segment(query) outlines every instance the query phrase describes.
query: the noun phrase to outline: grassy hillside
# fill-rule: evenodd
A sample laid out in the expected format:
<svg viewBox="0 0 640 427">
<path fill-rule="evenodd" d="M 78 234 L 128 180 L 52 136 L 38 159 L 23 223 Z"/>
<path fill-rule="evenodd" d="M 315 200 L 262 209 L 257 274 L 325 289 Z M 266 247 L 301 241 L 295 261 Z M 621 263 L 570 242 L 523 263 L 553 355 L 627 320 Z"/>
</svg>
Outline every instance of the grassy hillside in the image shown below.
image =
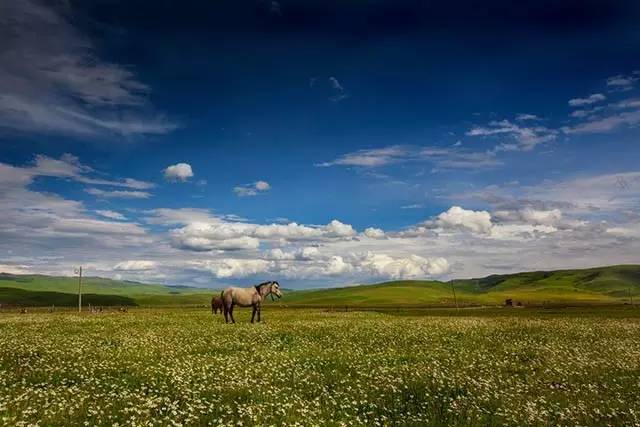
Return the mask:
<svg viewBox="0 0 640 427">
<path fill-rule="evenodd" d="M 501 304 L 508 298 L 527 304 L 537 304 L 549 302 L 616 303 L 629 301 L 629 292 L 640 304 L 640 265 L 627 265 L 575 270 L 562 270 L 546 272 L 531 272 L 503 275 L 494 275 L 479 279 L 456 280 L 451 282 L 427 281 L 395 281 L 378 284 L 329 289 L 302 291 L 289 294 L 279 303 L 289 305 L 316 305 L 320 306 L 361 305 L 371 306 L 402 305 L 449 305 L 454 303 L 452 287 L 454 288 L 458 302 L 462 304 Z"/>
<path fill-rule="evenodd" d="M 66 293 L 42 291 L 27 291 L 22 289 L 12 288 L 0 288 L 0 304 L 14 306 L 14 305 L 25 306 L 77 306 L 77 295 Z M 84 294 L 83 297 L 83 305 L 106 306 L 132 306 L 137 305 L 135 300 L 131 298 L 117 295 Z"/>
<path fill-rule="evenodd" d="M 125 296 L 138 295 L 176 295 L 198 293 L 203 289 L 187 287 L 155 285 L 129 281 L 124 281 L 95 277 L 84 277 L 82 283 L 83 293 L 105 294 Z M 45 291 L 77 294 L 78 286 L 78 279 L 74 277 L 64 277 L 37 275 L 17 275 L 0 273 L 0 287 L 18 288 L 30 291 Z"/>
<path fill-rule="evenodd" d="M 190 287 L 157 285 L 128 281 L 122 281 L 96 277 L 84 277 L 82 285 L 84 306 L 89 304 L 109 306 L 132 305 L 186 305 L 207 304 L 214 291 Z M 0 304 L 9 305 L 32 306 L 47 306 L 53 304 L 57 306 L 75 306 L 77 302 L 78 279 L 74 277 L 62 277 L 38 275 L 17 275 L 0 273 Z"/>
<path fill-rule="evenodd" d="M 478 279 L 456 280 L 451 282 L 429 281 L 394 281 L 379 284 L 299 291 L 286 291 L 283 299 L 275 304 L 291 306 L 366 306 L 373 307 L 454 305 L 452 286 L 455 290 L 458 303 L 464 305 L 501 304 L 508 298 L 526 305 L 551 303 L 628 303 L 630 294 L 640 304 L 640 265 L 625 265 L 576 270 L 567 270 L 531 272 L 503 275 L 494 275 Z M 84 302 L 96 305 L 209 305 L 210 297 L 218 291 L 196 288 L 160 286 L 90 277 L 83 281 Z M 77 278 L 53 277 L 34 275 L 14 275 L 0 274 L 0 303 L 15 305 L 72 305 L 76 304 Z"/>
</svg>

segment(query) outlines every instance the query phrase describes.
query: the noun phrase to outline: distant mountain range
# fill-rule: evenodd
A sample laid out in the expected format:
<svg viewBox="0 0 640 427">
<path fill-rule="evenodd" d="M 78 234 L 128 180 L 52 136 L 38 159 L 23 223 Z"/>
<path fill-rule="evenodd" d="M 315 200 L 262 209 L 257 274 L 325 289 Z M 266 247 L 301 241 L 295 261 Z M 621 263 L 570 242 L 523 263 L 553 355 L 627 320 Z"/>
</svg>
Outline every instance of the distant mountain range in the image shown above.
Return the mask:
<svg viewBox="0 0 640 427">
<path fill-rule="evenodd" d="M 640 304 L 640 265 L 619 265 L 585 269 L 528 272 L 502 275 L 493 275 L 483 278 L 448 281 L 395 281 L 376 284 L 285 292 L 285 297 L 276 304 L 291 306 L 348 306 L 359 307 L 428 306 L 453 305 L 488 305 L 502 304 L 509 298 L 515 306 L 519 304 L 528 305 L 548 303 L 626 303 L 633 299 Z M 83 280 L 83 300 L 85 304 L 102 305 L 194 305 L 208 304 L 212 295 L 218 291 L 192 287 L 154 285 L 86 276 Z M 77 304 L 77 278 L 36 275 L 19 275 L 0 273 L 0 304 L 7 306 L 44 306 L 53 304 L 63 306 Z"/>
</svg>

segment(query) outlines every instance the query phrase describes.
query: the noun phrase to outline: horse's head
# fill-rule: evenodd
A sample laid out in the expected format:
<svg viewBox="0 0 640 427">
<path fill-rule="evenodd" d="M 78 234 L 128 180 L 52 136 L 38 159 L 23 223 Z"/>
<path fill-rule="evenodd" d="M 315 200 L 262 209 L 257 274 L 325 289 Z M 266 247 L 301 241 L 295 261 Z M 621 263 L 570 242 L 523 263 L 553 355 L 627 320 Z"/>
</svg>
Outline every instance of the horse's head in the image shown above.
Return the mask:
<svg viewBox="0 0 640 427">
<path fill-rule="evenodd" d="M 272 281 L 270 285 L 270 292 L 272 295 L 276 295 L 279 298 L 283 297 L 282 296 L 282 292 L 281 292 L 279 283 L 276 281 Z"/>
</svg>

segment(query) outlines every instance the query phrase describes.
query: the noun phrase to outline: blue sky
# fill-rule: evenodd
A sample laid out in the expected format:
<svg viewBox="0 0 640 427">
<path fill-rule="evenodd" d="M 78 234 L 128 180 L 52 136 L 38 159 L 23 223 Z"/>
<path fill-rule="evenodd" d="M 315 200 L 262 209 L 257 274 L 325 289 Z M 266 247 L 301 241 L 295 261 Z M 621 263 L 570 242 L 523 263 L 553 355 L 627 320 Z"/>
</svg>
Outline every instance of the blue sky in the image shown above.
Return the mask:
<svg viewBox="0 0 640 427">
<path fill-rule="evenodd" d="M 637 2 L 509 2 L 426 4 L 419 2 L 335 2 L 305 1 L 167 2 L 152 8 L 142 1 L 46 2 L 22 0 L 0 5 L 0 118 L 0 271 L 69 274 L 78 263 L 95 275 L 166 283 L 208 286 L 278 277 L 291 287 L 328 286 L 401 278 L 452 278 L 535 269 L 638 262 L 640 179 L 640 128 L 640 35 L 635 28 L 640 12 Z"/>
</svg>

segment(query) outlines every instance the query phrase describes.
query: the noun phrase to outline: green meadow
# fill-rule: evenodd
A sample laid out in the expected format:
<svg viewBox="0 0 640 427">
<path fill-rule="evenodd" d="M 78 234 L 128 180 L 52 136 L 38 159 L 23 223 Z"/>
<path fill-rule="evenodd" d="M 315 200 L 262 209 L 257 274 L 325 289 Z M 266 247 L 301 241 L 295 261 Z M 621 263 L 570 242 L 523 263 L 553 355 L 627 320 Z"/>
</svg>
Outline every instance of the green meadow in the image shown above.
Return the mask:
<svg viewBox="0 0 640 427">
<path fill-rule="evenodd" d="M 291 310 L 272 306 L 263 308 L 264 323 L 249 324 L 250 309 L 237 309 L 237 324 L 225 324 L 220 315 L 214 316 L 205 308 L 133 308 L 124 314 L 112 309 L 99 314 L 37 311 L 0 313 L 0 425 L 174 426 L 178 425 L 263 426 L 390 426 L 558 426 L 634 426 L 640 423 L 640 309 L 628 307 L 571 310 L 522 309 L 444 309 L 399 315 L 368 311 L 337 312 L 311 308 Z"/>
</svg>

